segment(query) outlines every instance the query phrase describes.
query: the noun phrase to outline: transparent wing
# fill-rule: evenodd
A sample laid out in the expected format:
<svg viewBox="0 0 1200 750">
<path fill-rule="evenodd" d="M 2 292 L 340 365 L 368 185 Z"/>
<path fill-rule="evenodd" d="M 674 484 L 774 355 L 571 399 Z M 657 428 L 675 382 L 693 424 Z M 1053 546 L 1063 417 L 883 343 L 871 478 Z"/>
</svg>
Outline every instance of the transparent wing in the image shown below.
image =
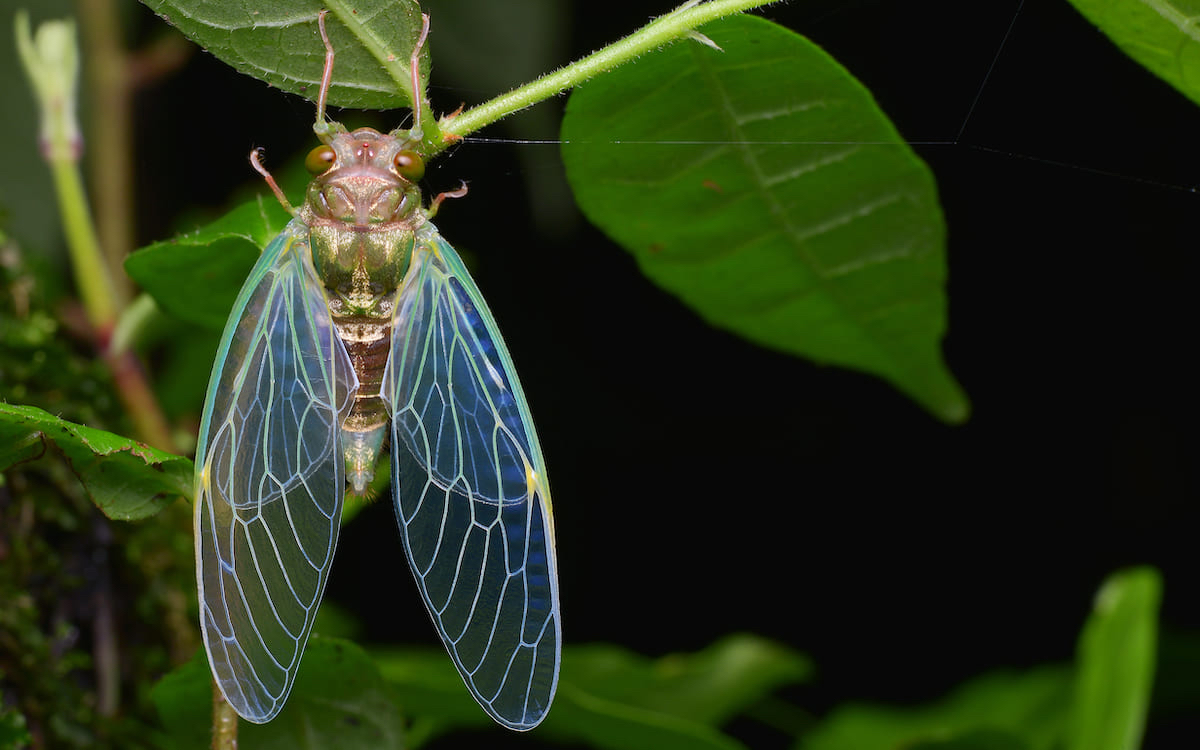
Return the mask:
<svg viewBox="0 0 1200 750">
<path fill-rule="evenodd" d="M 340 428 L 359 385 L 344 347 L 333 328 L 324 296 L 309 259 L 306 226 L 294 220 L 265 250 L 242 289 L 224 333 L 208 389 L 196 460 L 195 540 L 202 631 L 214 677 L 230 704 L 246 719 L 260 724 L 276 716 L 288 696 L 321 598 L 337 538 L 345 483 Z"/>
<path fill-rule="evenodd" d="M 524 397 L 509 356 L 492 317 L 458 256 L 429 223 L 419 229 L 412 260 L 396 306 L 391 354 L 384 374 L 383 395 L 393 413 L 392 450 L 394 498 L 409 560 L 428 609 L 449 652 L 471 692 L 490 715 L 503 725 L 522 731 L 537 725 L 548 710 L 557 684 L 560 642 L 557 586 L 550 498 L 543 460 Z"/>
</svg>

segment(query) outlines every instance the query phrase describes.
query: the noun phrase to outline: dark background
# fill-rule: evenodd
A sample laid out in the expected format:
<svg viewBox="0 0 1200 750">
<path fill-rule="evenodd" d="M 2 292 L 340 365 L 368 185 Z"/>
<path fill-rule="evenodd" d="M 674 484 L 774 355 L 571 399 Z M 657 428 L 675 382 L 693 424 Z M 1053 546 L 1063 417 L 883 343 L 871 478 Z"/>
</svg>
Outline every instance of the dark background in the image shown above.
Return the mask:
<svg viewBox="0 0 1200 750">
<path fill-rule="evenodd" d="M 960 428 L 942 425 L 880 380 L 765 350 L 714 329 L 640 275 L 632 258 L 575 215 L 556 212 L 557 231 L 542 232 L 524 195 L 528 178 L 560 172 L 555 145 L 467 143 L 436 164 L 425 181 L 432 192 L 470 181 L 470 196 L 445 206 L 437 222 L 447 240 L 473 256 L 477 278 L 506 336 L 536 419 L 554 487 L 565 637 L 568 642 L 613 641 L 652 655 L 699 648 L 730 631 L 754 631 L 811 653 L 820 669 L 816 684 L 788 695 L 819 713 L 848 698 L 905 703 L 931 699 L 983 670 L 1071 659 L 1080 627 L 1102 578 L 1123 565 L 1153 563 L 1165 576 L 1163 623 L 1171 631 L 1200 627 L 1198 592 L 1193 307 L 1200 111 L 1123 54 L 1066 3 L 1050 0 L 990 3 L 803 0 L 760 12 L 818 42 L 869 87 L 908 140 L 936 174 L 949 228 L 949 328 L 944 354 L 973 402 L 972 419 Z M 273 164 L 311 147 L 312 104 L 258 84 L 201 53 L 182 72 L 139 98 L 143 241 L 169 236 L 186 206 L 221 207 L 235 188 L 255 180 L 244 158 L 252 146 L 266 146 Z M 433 642 L 385 501 L 373 504 L 344 533 L 328 596 L 363 613 L 368 639 Z M 637 11 L 607 3 L 574 3 L 559 65 L 600 47 L 673 6 L 656 1 Z M 494 94 L 440 79 L 435 57 L 433 101 L 441 111 Z M 1168 747 L 1167 730 L 1186 728 L 1182 719 L 1163 719 L 1147 747 Z M 531 138 L 514 127 L 483 131 L 482 136 Z M 378 126 L 392 128 L 403 113 L 389 113 Z"/>
</svg>

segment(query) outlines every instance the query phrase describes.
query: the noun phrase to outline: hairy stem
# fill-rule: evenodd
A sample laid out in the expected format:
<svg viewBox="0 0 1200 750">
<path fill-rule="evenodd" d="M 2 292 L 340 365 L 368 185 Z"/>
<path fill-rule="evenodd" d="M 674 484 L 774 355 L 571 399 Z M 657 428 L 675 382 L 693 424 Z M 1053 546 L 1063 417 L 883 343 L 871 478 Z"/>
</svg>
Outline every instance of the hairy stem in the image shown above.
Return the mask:
<svg viewBox="0 0 1200 750">
<path fill-rule="evenodd" d="M 712 20 L 770 4 L 779 0 L 711 0 L 703 3 L 691 2 L 657 19 L 633 34 L 578 61 L 539 78 L 510 92 L 455 116 L 443 118 L 441 126 L 443 136 L 456 140 L 480 129 L 506 116 L 575 87 L 596 76 L 613 69 L 659 47 L 687 36 L 693 29 Z"/>
</svg>

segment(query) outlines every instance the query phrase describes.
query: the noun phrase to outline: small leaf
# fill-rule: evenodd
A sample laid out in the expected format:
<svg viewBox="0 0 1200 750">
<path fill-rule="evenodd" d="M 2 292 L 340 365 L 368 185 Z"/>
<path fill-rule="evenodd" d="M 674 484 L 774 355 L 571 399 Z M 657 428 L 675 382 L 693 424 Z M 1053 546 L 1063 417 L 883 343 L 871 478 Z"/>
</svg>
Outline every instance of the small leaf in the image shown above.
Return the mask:
<svg viewBox="0 0 1200 750">
<path fill-rule="evenodd" d="M 1099 28 L 1126 54 L 1196 103 L 1200 104 L 1200 41 L 1197 37 L 1194 4 L 1178 0 L 1068 0 L 1076 9 Z"/>
<path fill-rule="evenodd" d="M 1076 750 L 1135 750 L 1140 747 L 1152 688 L 1155 667 L 1158 607 L 1161 596 L 1161 580 L 1156 570 L 1144 567 L 1121 572 L 1110 577 L 1097 594 L 1093 612 L 1084 627 L 1079 642 L 1073 730 L 1070 747 Z"/>
<path fill-rule="evenodd" d="M 925 707 L 893 708 L 850 704 L 837 709 L 800 743 L 801 750 L 892 750 L 929 743 L 997 733 L 1019 739 L 1029 750 L 1051 750 L 1061 746 L 1068 719 L 1071 673 L 1066 667 L 1043 667 L 1023 673 L 994 673 L 977 678 L 961 686 L 941 701 Z"/>
<path fill-rule="evenodd" d="M 328 95 L 329 104 L 346 107 L 384 109 L 410 106 L 411 77 L 408 65 L 422 26 L 420 5 L 413 0 L 363 0 L 352 5 L 318 0 L 269 0 L 253 3 L 216 3 L 205 0 L 143 0 L 146 4 L 190 39 L 236 69 L 283 90 L 316 100 L 326 51 L 319 35 L 316 19 L 320 10 L 329 9 L 325 24 L 336 54 L 333 82 Z M 422 50 L 422 92 L 428 73 L 428 46 Z"/>
<path fill-rule="evenodd" d="M 179 496 L 190 498 L 192 493 L 193 463 L 188 460 L 111 433 L 62 420 L 38 408 L 0 403 L 0 470 L 42 456 L 48 446 L 53 446 L 63 455 L 93 501 L 107 517 L 117 520 L 135 520 L 153 515 Z"/>
<path fill-rule="evenodd" d="M 288 703 L 275 719 L 263 726 L 242 722 L 239 727 L 239 746 L 256 750 L 289 749 L 307 747 L 347 750 L 384 750 L 403 747 L 404 713 L 377 669 L 364 651 L 350 641 L 314 636 L 309 642 Z M 202 648 L 194 658 L 165 677 L 153 688 L 151 696 L 169 736 L 161 744 L 168 748 L 194 748 L 208 746 L 211 704 L 211 679 L 206 656 Z"/>
<path fill-rule="evenodd" d="M 646 276 L 678 296 L 711 323 L 766 346 L 882 376 L 945 421 L 960 422 L 968 415 L 967 399 L 943 363 L 939 345 L 946 328 L 945 231 L 932 176 L 875 104 L 868 91 L 819 48 L 788 30 L 757 17 L 737 16 L 706 25 L 702 31 L 725 51 L 684 41 L 623 67 L 571 94 L 562 128 L 563 156 L 572 188 L 586 216 L 633 254 Z"/>
<path fill-rule="evenodd" d="M 237 207 L 219 219 L 196 231 L 150 245 L 129 256 L 124 263 L 127 273 L 169 313 L 179 318 L 217 331 L 222 330 L 238 293 L 262 249 L 287 223 L 288 215 L 274 200 L 260 196 L 255 200 Z"/>
</svg>

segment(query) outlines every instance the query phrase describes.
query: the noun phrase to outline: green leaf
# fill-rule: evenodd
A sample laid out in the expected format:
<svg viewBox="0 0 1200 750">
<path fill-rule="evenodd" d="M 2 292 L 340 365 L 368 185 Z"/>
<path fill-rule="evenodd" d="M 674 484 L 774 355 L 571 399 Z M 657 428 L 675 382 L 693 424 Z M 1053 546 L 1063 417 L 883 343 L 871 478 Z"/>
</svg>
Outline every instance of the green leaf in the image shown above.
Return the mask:
<svg viewBox="0 0 1200 750">
<path fill-rule="evenodd" d="M 333 105 L 356 108 L 387 109 L 411 106 L 409 60 L 422 26 L 420 7 L 414 0 L 363 0 L 350 5 L 342 0 L 268 0 L 252 3 L 217 3 L 206 0 L 143 0 L 152 9 L 196 43 L 236 69 L 283 90 L 316 100 L 326 51 L 319 35 L 316 19 L 320 9 L 330 10 L 325 23 L 337 57 L 328 102 Z M 422 50 L 422 92 L 428 72 L 428 46 Z"/>
<path fill-rule="evenodd" d="M 308 643 L 297 678 L 287 704 L 275 719 L 263 726 L 241 721 L 239 728 L 239 746 L 248 750 L 292 749 L 301 747 L 376 750 L 403 747 L 403 713 L 392 692 L 366 653 L 352 642 L 315 636 Z M 159 742 L 165 748 L 191 749 L 208 746 L 211 704 L 211 679 L 205 652 L 201 648 L 191 661 L 164 677 L 153 689 L 151 696 L 168 735 Z"/>
<path fill-rule="evenodd" d="M 215 330 L 222 330 L 239 291 L 262 249 L 283 229 L 290 217 L 274 199 L 259 196 L 256 200 L 237 207 L 219 219 L 196 231 L 150 245 L 129 256 L 124 263 L 127 273 L 169 313 L 181 319 Z"/>
<path fill-rule="evenodd" d="M 1028 747 L 1019 737 L 1009 733 L 991 730 L 981 730 L 966 733 L 955 737 L 918 743 L 905 749 L 907 750 L 1024 750 Z"/>
<path fill-rule="evenodd" d="M 191 660 L 162 677 L 151 689 L 150 697 L 167 732 L 159 742 L 159 747 L 183 750 L 208 747 L 211 742 L 211 722 L 212 684 L 205 651 L 202 647 L 196 652 Z"/>
<path fill-rule="evenodd" d="M 801 750 L 893 750 L 928 743 L 967 739 L 994 732 L 1019 738 L 1030 750 L 1048 750 L 1061 746 L 1068 720 L 1071 673 L 1066 667 L 1042 667 L 1022 673 L 998 672 L 977 678 L 961 686 L 938 703 L 923 707 L 895 708 L 851 704 L 837 709 L 800 743 Z"/>
<path fill-rule="evenodd" d="M 725 51 L 685 41 L 623 67 L 572 94 L 562 128 L 563 156 L 572 188 L 586 216 L 635 256 L 644 273 L 713 323 L 763 345 L 884 377 L 944 421 L 963 422 L 970 408 L 964 394 L 943 363 L 939 344 L 946 327 L 944 225 L 931 172 L 911 151 L 862 86 L 821 49 L 788 30 L 759 18 L 737 15 L 700 29 Z"/>
<path fill-rule="evenodd" d="M 750 634 L 734 634 L 721 639 L 703 650 L 693 654 L 672 654 L 653 660 L 609 644 L 580 646 L 570 650 L 571 661 L 564 660 L 563 679 L 595 696 L 718 727 L 779 686 L 806 681 L 814 671 L 808 658 L 778 643 Z"/>
<path fill-rule="evenodd" d="M 1108 579 L 1097 594 L 1093 612 L 1084 627 L 1079 641 L 1073 729 L 1070 747 L 1076 750 L 1135 750 L 1140 747 L 1153 681 L 1155 666 L 1158 609 L 1161 596 L 1161 579 L 1153 568 L 1143 567 L 1117 573 Z"/>
<path fill-rule="evenodd" d="M 107 517 L 117 520 L 136 520 L 153 515 L 179 496 L 190 498 L 192 493 L 193 463 L 188 460 L 111 433 L 62 420 L 36 407 L 0 403 L 0 470 L 42 456 L 48 446 L 53 446 L 63 455 L 93 501 Z"/>
<path fill-rule="evenodd" d="M 652 660 L 611 644 L 565 647 L 558 692 L 552 711 L 537 731 L 540 737 L 563 743 L 582 743 L 601 748 L 662 750 L 700 748 L 731 750 L 742 746 L 716 728 L 781 685 L 802 681 L 812 672 L 808 659 L 780 645 L 752 635 L 733 635 L 696 654 L 675 654 Z M 372 651 L 384 675 L 391 681 L 411 715 L 433 723 L 434 733 L 454 728 L 479 728 L 492 723 L 470 697 L 444 651 L 429 649 L 392 649 Z"/>
<path fill-rule="evenodd" d="M 1126 54 L 1196 103 L 1200 104 L 1200 41 L 1196 34 L 1196 11 L 1193 3 L 1180 0 L 1068 0 L 1076 9 L 1099 28 Z"/>
</svg>

